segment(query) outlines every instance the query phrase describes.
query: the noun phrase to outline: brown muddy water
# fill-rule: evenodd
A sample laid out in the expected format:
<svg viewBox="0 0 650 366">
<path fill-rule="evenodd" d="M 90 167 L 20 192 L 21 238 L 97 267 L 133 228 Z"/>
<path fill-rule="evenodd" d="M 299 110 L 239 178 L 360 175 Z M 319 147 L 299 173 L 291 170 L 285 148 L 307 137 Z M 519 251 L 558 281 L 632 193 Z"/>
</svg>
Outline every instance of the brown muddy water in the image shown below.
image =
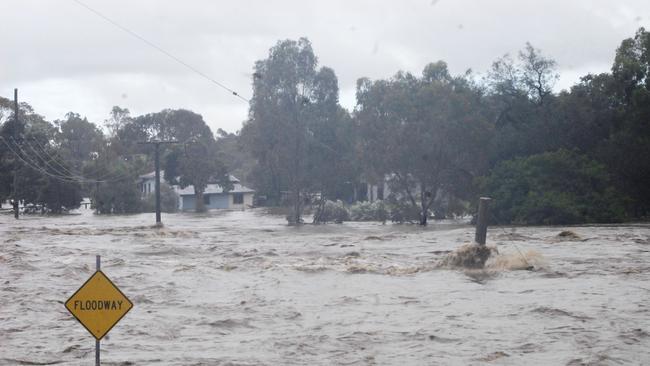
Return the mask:
<svg viewBox="0 0 650 366">
<path fill-rule="evenodd" d="M 94 359 L 94 339 L 65 309 L 63 303 L 93 272 L 96 253 L 102 256 L 102 269 L 136 305 L 102 342 L 102 365 L 645 365 L 650 364 L 650 225 L 512 228 L 490 228 L 488 240 L 501 254 L 489 261 L 487 270 L 444 269 L 436 265 L 450 252 L 473 239 L 473 227 L 458 223 L 435 223 L 426 228 L 368 223 L 296 227 L 287 227 L 283 218 L 253 210 L 244 212 L 221 212 L 203 216 L 187 214 L 164 215 L 165 229 L 152 229 L 153 215 L 98 217 L 88 213 L 62 217 L 27 217 L 16 223 L 10 215 L 0 215 L 0 365 L 90 365 Z M 567 229 L 577 234 L 561 237 L 557 234 Z M 533 264 L 535 270 L 520 270 Z"/>
</svg>

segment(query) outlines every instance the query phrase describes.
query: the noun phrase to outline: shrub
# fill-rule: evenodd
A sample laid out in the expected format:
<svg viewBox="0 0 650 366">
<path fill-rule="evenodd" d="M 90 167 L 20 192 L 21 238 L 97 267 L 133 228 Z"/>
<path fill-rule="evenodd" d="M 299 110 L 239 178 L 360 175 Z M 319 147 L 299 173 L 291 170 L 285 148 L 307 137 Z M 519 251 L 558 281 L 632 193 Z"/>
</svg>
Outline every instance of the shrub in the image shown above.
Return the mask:
<svg viewBox="0 0 650 366">
<path fill-rule="evenodd" d="M 343 202 L 339 200 L 335 201 L 331 201 L 327 200 L 322 207 L 318 207 L 314 215 L 315 221 L 321 223 L 331 222 L 335 222 L 339 223 L 350 220 L 350 215 L 348 211 Z"/>
<path fill-rule="evenodd" d="M 161 211 L 163 212 L 172 213 L 177 212 L 178 208 L 179 196 L 168 184 L 161 182 L 160 186 L 161 192 Z M 141 208 L 142 212 L 155 212 L 155 193 L 153 193 L 148 195 L 143 198 L 141 204 Z"/>
<path fill-rule="evenodd" d="M 411 202 L 407 201 L 404 197 L 399 199 L 392 195 L 389 197 L 388 206 L 390 209 L 390 214 L 389 214 L 391 221 L 396 223 L 413 222 L 418 222 L 420 215 L 420 211 L 419 207 L 413 206 Z"/>
<path fill-rule="evenodd" d="M 384 202 L 380 200 L 373 202 L 359 202 L 355 204 L 350 207 L 350 219 L 353 221 L 378 221 L 385 222 L 389 216 L 388 211 Z"/>
<path fill-rule="evenodd" d="M 482 178 L 478 181 L 481 191 L 494 199 L 490 209 L 498 223 L 535 224 L 572 224 L 594 222 L 616 222 L 622 220 L 624 213 L 624 201 L 614 188 L 604 166 L 576 152 L 560 149 L 560 150 L 507 161 L 498 164 L 488 176 Z"/>
</svg>

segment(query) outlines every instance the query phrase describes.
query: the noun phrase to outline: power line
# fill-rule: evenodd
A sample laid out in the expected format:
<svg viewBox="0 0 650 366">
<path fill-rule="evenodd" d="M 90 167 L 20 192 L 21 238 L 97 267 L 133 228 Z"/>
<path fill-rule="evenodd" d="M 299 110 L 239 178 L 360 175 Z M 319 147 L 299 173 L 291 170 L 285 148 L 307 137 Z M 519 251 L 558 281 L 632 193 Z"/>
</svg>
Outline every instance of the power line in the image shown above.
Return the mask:
<svg viewBox="0 0 650 366">
<path fill-rule="evenodd" d="M 39 152 L 34 149 L 32 145 L 27 143 L 27 145 L 41 161 L 55 173 L 62 176 L 66 176 L 68 175 L 75 178 L 83 179 L 82 176 L 74 173 L 64 166 L 56 161 L 52 156 L 48 154 L 48 159 L 44 158 Z M 56 162 L 60 169 L 53 166 L 50 162 Z M 18 145 L 15 140 L 14 143 L 17 147 Z M 24 150 L 20 149 L 22 150 L 24 154 Z"/>
<path fill-rule="evenodd" d="M 31 140 L 38 148 L 38 150 L 45 154 L 50 162 L 56 163 L 62 170 L 66 172 L 64 175 L 68 174 L 79 177 L 87 182 L 90 178 L 85 178 L 83 172 L 77 172 L 72 170 L 67 167 L 51 154 L 47 150 L 44 145 L 40 144 L 37 140 Z M 101 168 L 97 168 L 99 169 L 90 173 L 90 176 L 95 176 L 94 182 L 108 182 L 112 181 L 116 182 L 131 177 L 129 173 L 115 175 L 112 173 L 108 173 L 101 175 L 98 173 Z M 33 148 L 31 144 L 26 144 L 40 157 L 44 160 L 41 155 Z M 13 143 L 17 145 L 17 141 Z"/>
<path fill-rule="evenodd" d="M 91 179 L 87 178 L 68 170 L 68 173 L 65 173 L 51 165 L 42 155 L 36 154 L 44 164 L 40 164 L 38 159 L 31 156 L 14 140 L 13 142 L 14 148 L 4 137 L 0 136 L 0 140 L 6 145 L 17 158 L 27 166 L 36 171 L 58 180 L 66 182 L 79 183 L 108 183 L 122 181 L 131 178 L 129 174 L 120 175 L 111 179 Z M 27 144 L 32 150 L 36 152 L 31 145 Z M 42 166 L 49 167 L 50 171 Z"/>
<path fill-rule="evenodd" d="M 0 136 L 0 140 L 11 150 L 15 157 L 27 166 L 34 170 L 53 178 L 62 181 L 69 182 L 73 182 L 79 183 L 78 179 L 73 179 L 69 177 L 61 176 L 51 173 L 43 169 L 36 164 L 36 166 L 31 160 L 29 161 L 25 160 L 16 150 L 14 150 L 4 137 Z"/>
<path fill-rule="evenodd" d="M 180 64 L 202 77 L 229 92 L 233 95 L 247 102 L 249 102 L 248 98 L 242 97 L 239 93 L 223 84 L 207 75 L 201 71 L 190 65 L 174 55 L 152 42 L 146 39 L 140 35 L 120 24 L 84 3 L 78 0 L 72 0 L 74 2 L 92 12 L 114 26 L 134 37 Z"/>
</svg>

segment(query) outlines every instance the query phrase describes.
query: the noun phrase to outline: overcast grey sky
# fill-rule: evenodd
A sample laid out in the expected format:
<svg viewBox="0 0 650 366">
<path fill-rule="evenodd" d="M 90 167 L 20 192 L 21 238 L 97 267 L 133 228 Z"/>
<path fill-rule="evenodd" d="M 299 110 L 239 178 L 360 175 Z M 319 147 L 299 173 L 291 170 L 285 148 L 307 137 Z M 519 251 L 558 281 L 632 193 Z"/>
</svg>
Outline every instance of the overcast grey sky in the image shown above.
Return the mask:
<svg viewBox="0 0 650 366">
<path fill-rule="evenodd" d="M 494 60 L 506 53 L 515 54 L 528 41 L 558 62 L 561 75 L 559 88 L 567 88 L 587 72 L 603 72 L 610 68 L 615 50 L 622 39 L 629 37 L 641 26 L 650 27 L 650 1 L 644 0 L 405 0 L 241 1 L 191 0 L 180 1 L 130 0 L 80 0 L 248 98 L 251 94 L 251 75 L 254 62 L 266 57 L 269 48 L 281 39 L 309 37 L 322 66 L 332 67 L 338 75 L 342 104 L 350 110 L 355 106 L 354 85 L 359 77 L 388 78 L 400 69 L 419 74 L 427 62 L 445 60 L 454 74 L 471 68 L 478 73 L 485 72 Z M 90 12 L 72 0 L 3 0 L 0 16 L 0 96 L 13 97 L 13 87 L 19 88 L 20 99 L 29 103 L 49 120 L 60 119 L 69 111 L 80 113 L 96 123 L 103 123 L 113 105 L 129 108 L 134 115 L 158 111 L 164 108 L 187 108 L 202 115 L 215 132 L 218 127 L 233 132 L 239 129 L 248 112 L 248 104 L 237 98 Z"/>
</svg>

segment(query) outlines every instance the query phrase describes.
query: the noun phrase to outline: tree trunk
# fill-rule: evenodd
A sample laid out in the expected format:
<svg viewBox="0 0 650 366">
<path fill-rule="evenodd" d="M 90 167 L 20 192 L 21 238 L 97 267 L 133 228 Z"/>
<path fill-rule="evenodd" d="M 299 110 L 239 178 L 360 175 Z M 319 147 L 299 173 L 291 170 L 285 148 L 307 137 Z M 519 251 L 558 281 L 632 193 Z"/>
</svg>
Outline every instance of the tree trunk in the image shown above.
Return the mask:
<svg viewBox="0 0 650 366">
<path fill-rule="evenodd" d="M 427 224 L 428 216 L 425 211 L 420 213 L 420 218 L 419 225 L 424 226 L 428 225 Z"/>
<path fill-rule="evenodd" d="M 203 190 L 197 190 L 195 186 L 195 196 L 196 200 L 195 205 L 195 211 L 198 213 L 205 212 L 206 208 L 203 200 L 204 194 Z"/>
<path fill-rule="evenodd" d="M 427 224 L 428 216 L 428 210 L 426 207 L 425 201 L 423 199 L 421 207 L 420 216 L 419 225 L 424 226 L 428 225 Z"/>
<path fill-rule="evenodd" d="M 322 218 L 326 200 L 322 191 L 321 190 L 319 202 L 318 203 L 316 212 L 314 215 L 313 224 L 317 224 L 322 223 Z"/>
<path fill-rule="evenodd" d="M 296 188 L 294 190 L 294 203 L 292 219 L 292 224 L 296 224 L 297 225 L 302 223 L 301 214 L 302 209 L 302 204 L 300 195 L 300 191 Z"/>
<path fill-rule="evenodd" d="M 420 216 L 419 225 L 424 226 L 428 225 L 427 224 L 428 214 L 428 200 L 429 198 L 425 189 L 424 183 L 421 183 L 420 194 Z"/>
</svg>

